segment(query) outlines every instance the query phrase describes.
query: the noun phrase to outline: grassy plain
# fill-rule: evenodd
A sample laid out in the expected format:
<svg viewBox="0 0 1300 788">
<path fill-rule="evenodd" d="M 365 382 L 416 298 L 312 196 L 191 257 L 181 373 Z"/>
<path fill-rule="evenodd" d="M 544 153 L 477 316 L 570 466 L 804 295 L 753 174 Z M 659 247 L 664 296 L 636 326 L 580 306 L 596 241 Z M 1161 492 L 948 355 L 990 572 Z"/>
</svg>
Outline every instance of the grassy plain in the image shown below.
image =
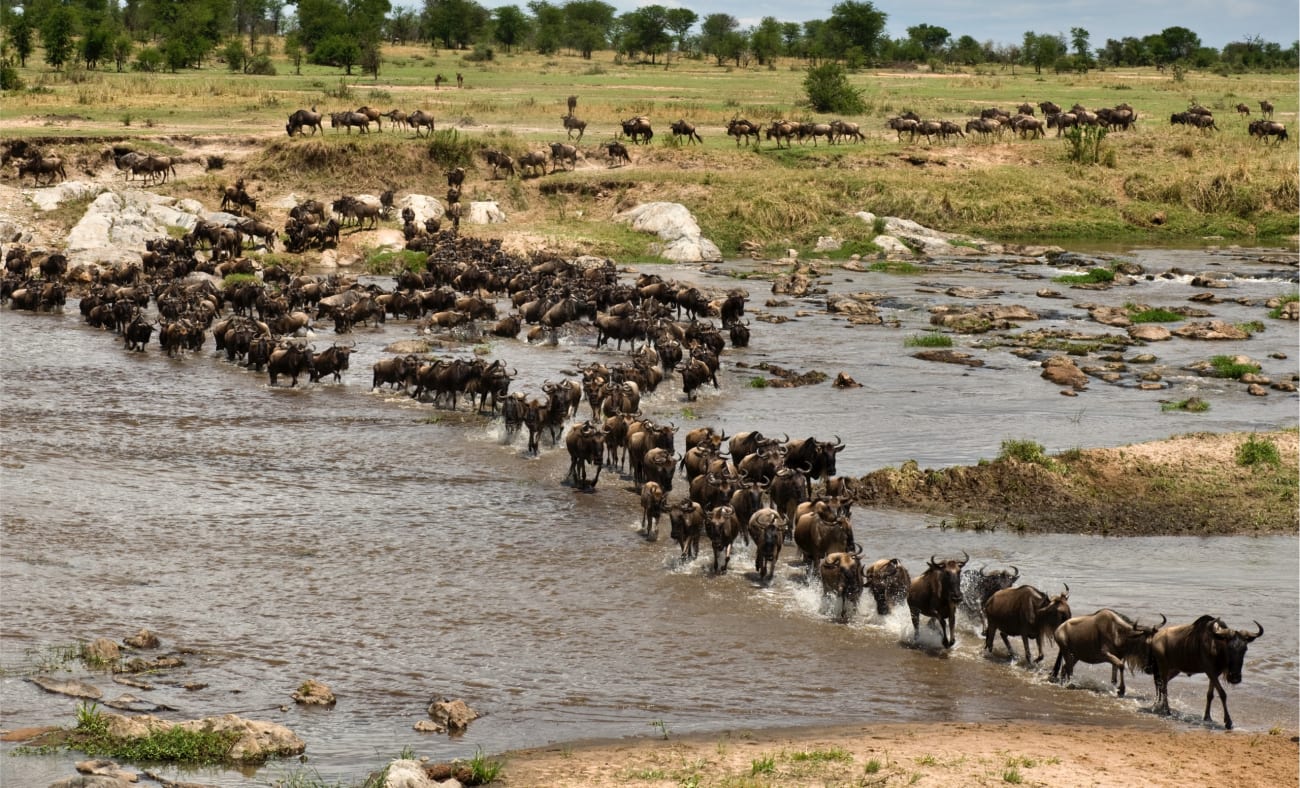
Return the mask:
<svg viewBox="0 0 1300 788">
<path fill-rule="evenodd" d="M 726 254 L 810 249 L 820 236 L 836 236 L 861 248 L 875 235 L 856 211 L 911 218 L 929 226 L 1001 240 L 1026 242 L 1194 244 L 1208 238 L 1246 244 L 1295 244 L 1300 197 L 1296 140 L 1272 146 L 1251 139 L 1233 106 L 1269 98 L 1277 107 L 1277 119 L 1295 126 L 1297 74 L 1222 76 L 1192 71 L 1181 81 L 1149 69 L 1055 75 L 993 66 L 953 73 L 863 71 L 849 77 L 865 98 L 868 112 L 856 118 L 869 138 L 862 144 L 739 147 L 723 133 L 726 120 L 740 115 L 763 124 L 777 117 L 830 120 L 801 106 L 803 63 L 785 60 L 773 68 L 736 69 L 683 58 L 664 65 L 623 64 L 610 52 L 578 56 L 497 53 L 491 62 L 467 62 L 461 53 L 410 46 L 389 48 L 378 79 L 303 64 L 301 75 L 277 55 L 278 76 L 231 75 L 219 62 L 202 70 L 171 74 L 22 70 L 27 89 L 6 95 L 0 133 L 5 137 L 129 137 L 184 149 L 200 138 L 259 148 L 226 168 L 175 188 L 204 194 L 241 174 L 263 192 L 377 191 L 387 184 L 440 196 L 443 161 L 430 156 L 433 146 L 407 132 L 349 136 L 327 129 L 323 139 L 288 140 L 283 121 L 296 108 L 315 105 L 325 112 L 367 106 L 432 111 L 441 130 L 454 129 L 464 150 L 490 145 L 517 154 L 562 139 L 566 95 L 579 96 L 577 115 L 590 123 L 581 146 L 588 161 L 575 172 L 525 180 L 495 181 L 479 160 L 467 188 L 467 199 L 497 199 L 512 221 L 489 231 L 529 235 L 538 243 L 630 259 L 645 257 L 646 239 L 608 221 L 613 212 L 642 201 L 664 199 L 684 203 Z M 1071 164 L 1063 138 L 900 142 L 884 121 L 903 110 L 961 122 L 988 105 L 1006 109 L 1043 100 L 1097 107 L 1129 102 L 1142 118 L 1135 130 L 1106 136 L 1101 165 Z M 647 114 L 658 131 L 652 144 L 633 149 L 633 165 L 608 169 L 597 145 L 614 137 L 618 119 Z M 1215 110 L 1220 133 L 1169 126 L 1168 116 L 1194 102 Z M 703 146 L 674 145 L 667 126 L 682 117 L 701 127 Z M 439 90 L 433 84 L 437 73 L 449 79 Z"/>
</svg>

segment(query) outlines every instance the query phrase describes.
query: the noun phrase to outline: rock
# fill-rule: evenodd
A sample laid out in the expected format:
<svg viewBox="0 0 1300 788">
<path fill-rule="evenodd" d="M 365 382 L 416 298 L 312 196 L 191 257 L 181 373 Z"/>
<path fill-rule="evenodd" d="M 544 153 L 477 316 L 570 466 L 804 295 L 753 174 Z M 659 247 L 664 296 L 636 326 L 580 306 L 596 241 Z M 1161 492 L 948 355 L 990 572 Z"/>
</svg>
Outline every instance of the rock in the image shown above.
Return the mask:
<svg viewBox="0 0 1300 788">
<path fill-rule="evenodd" d="M 439 762 L 425 765 L 425 773 L 442 787 L 450 788 L 448 781 L 452 784 L 475 784 L 472 771 L 466 766 L 456 763 Z"/>
<path fill-rule="evenodd" d="M 721 251 L 713 242 L 703 237 L 697 221 L 682 204 L 668 202 L 654 202 L 641 204 L 615 215 L 614 221 L 629 223 L 635 231 L 656 233 L 665 243 L 658 250 L 659 256 L 677 262 L 716 262 L 722 259 Z"/>
<path fill-rule="evenodd" d="M 957 305 L 939 305 L 930 308 L 931 315 L 930 324 L 949 327 L 961 333 L 982 333 L 990 330 L 1010 328 L 1015 321 L 1037 320 L 1039 315 L 1020 305 L 997 305 L 973 308 Z"/>
<path fill-rule="evenodd" d="M 1064 386 L 1069 386 L 1076 390 L 1081 390 L 1087 387 L 1087 377 L 1069 357 L 1059 355 L 1048 358 L 1042 362 L 1043 371 L 1041 376 L 1053 383 Z"/>
<path fill-rule="evenodd" d="M 983 359 L 976 358 L 970 354 L 950 349 L 932 349 L 923 350 L 913 354 L 913 357 L 923 360 L 964 365 L 972 367 L 982 367 L 984 363 Z"/>
<path fill-rule="evenodd" d="M 839 372 L 832 383 L 833 387 L 838 389 L 853 388 L 859 388 L 863 386 L 845 372 Z"/>
<path fill-rule="evenodd" d="M 933 230 L 911 220 L 895 217 L 884 217 L 883 237 L 890 237 L 906 244 L 906 251 L 918 250 L 928 256 L 961 256 L 985 251 L 989 244 L 984 240 Z M 878 217 L 871 212 L 863 211 L 854 215 L 868 224 L 875 226 Z M 962 241 L 962 246 L 953 245 L 952 241 Z M 878 246 L 882 246 L 878 237 L 874 242 Z"/>
<path fill-rule="evenodd" d="M 1089 311 L 1090 317 L 1095 321 L 1104 325 L 1116 327 L 1129 327 L 1131 323 L 1128 311 L 1124 307 L 1104 306 L 1094 306 Z"/>
<path fill-rule="evenodd" d="M 132 188 L 102 191 L 88 207 L 86 213 L 67 235 L 65 252 L 71 264 L 131 263 L 140 261 L 147 240 L 168 235 L 168 228 L 192 229 L 203 212 L 199 204 L 191 200 L 180 200 Z M 231 216 L 228 214 L 207 214 L 220 218 Z"/>
<path fill-rule="evenodd" d="M 313 679 L 308 679 L 291 696 L 300 705 L 315 705 L 334 706 L 337 698 L 328 686 Z"/>
<path fill-rule="evenodd" d="M 836 251 L 842 248 L 843 244 L 842 240 L 828 236 L 822 236 L 818 238 L 813 251 L 822 252 Z"/>
<path fill-rule="evenodd" d="M 399 340 L 389 344 L 382 349 L 386 353 L 391 353 L 400 355 L 411 354 L 423 354 L 432 352 L 435 347 L 434 343 L 427 340 L 417 339 L 415 340 Z"/>
<path fill-rule="evenodd" d="M 507 218 L 496 201 L 474 201 L 469 204 L 468 212 L 463 219 L 469 224 L 484 225 L 507 222 Z M 721 259 L 720 253 L 717 259 Z"/>
<path fill-rule="evenodd" d="M 1004 293 L 1004 291 L 985 288 L 963 287 L 952 287 L 944 292 L 950 296 L 957 298 L 973 299 L 988 298 L 995 297 Z"/>
<path fill-rule="evenodd" d="M 1138 384 L 1138 390 L 1151 391 L 1164 390 L 1168 386 L 1161 382 L 1149 381 L 1145 381 Z"/>
<path fill-rule="evenodd" d="M 28 190 L 24 189 L 22 194 L 36 207 L 42 211 L 50 211 L 69 201 L 94 198 L 106 191 L 109 187 L 99 183 L 71 180 L 62 182 L 52 187 Z"/>
<path fill-rule="evenodd" d="M 81 656 L 86 662 L 94 664 L 107 664 L 115 662 L 121 657 L 121 651 L 117 644 L 107 638 L 97 638 L 89 644 L 83 647 Z"/>
<path fill-rule="evenodd" d="M 810 286 L 810 280 L 805 274 L 797 272 L 792 274 L 782 274 L 773 279 L 772 291 L 773 295 L 789 295 L 797 297 L 802 297 L 808 293 Z"/>
<path fill-rule="evenodd" d="M 901 241 L 888 235 L 879 235 L 872 239 L 872 243 L 888 256 L 913 255 L 913 250 Z"/>
<path fill-rule="evenodd" d="M 409 759 L 398 759 L 390 762 L 386 768 L 386 775 L 381 788 L 433 788 L 437 784 L 426 774 L 423 764 L 415 760 Z"/>
<path fill-rule="evenodd" d="M 451 732 L 455 733 L 465 730 L 471 722 L 480 716 L 477 712 L 471 709 L 464 701 L 459 699 L 450 701 L 444 699 L 432 702 L 428 709 L 428 713 L 435 723 L 445 726 Z"/>
<path fill-rule="evenodd" d="M 1191 323 L 1181 327 L 1171 333 L 1176 336 L 1183 338 L 1213 341 L 1218 340 L 1242 340 L 1249 339 L 1250 335 L 1239 327 L 1217 320 L 1201 323 Z"/>
<path fill-rule="evenodd" d="M 137 773 L 122 768 L 119 764 L 107 759 L 96 759 L 96 760 L 77 762 L 74 767 L 80 774 L 111 776 L 133 783 L 138 781 L 139 777 Z"/>
<path fill-rule="evenodd" d="M 1271 388 L 1278 391 L 1285 392 L 1296 392 L 1297 388 L 1296 384 L 1288 381 L 1279 381 L 1271 384 Z"/>
<path fill-rule="evenodd" d="M 137 715 L 129 717 L 112 713 L 102 713 L 109 736 L 131 739 L 143 738 L 155 731 L 166 731 L 177 726 L 184 730 L 195 731 L 209 730 L 214 732 L 235 731 L 240 735 L 225 756 L 229 761 L 256 763 L 275 756 L 297 755 L 305 750 L 305 743 L 286 727 L 273 723 L 244 719 L 232 714 L 176 723 L 149 715 Z"/>
<path fill-rule="evenodd" d="M 1220 302 L 1220 300 L 1215 294 L 1207 292 L 1195 295 L 1188 298 L 1187 300 L 1200 303 L 1209 303 L 1216 304 Z"/>
<path fill-rule="evenodd" d="M 1268 392 L 1264 385 L 1257 384 L 1252 384 L 1247 387 L 1247 393 L 1252 396 L 1261 397 L 1268 396 Z"/>
<path fill-rule="evenodd" d="M 147 629 L 142 629 L 135 635 L 124 639 L 124 644 L 132 648 L 141 649 L 155 649 L 160 647 L 160 640 L 156 635 Z"/>
<path fill-rule="evenodd" d="M 872 293 L 859 293 L 855 294 L 830 294 L 827 298 L 827 311 L 835 314 L 858 315 L 877 315 L 878 309 L 873 300 L 884 297 L 880 294 Z"/>
<path fill-rule="evenodd" d="M 1134 364 L 1145 364 L 1154 363 L 1158 360 L 1156 356 L 1148 353 L 1134 355 L 1133 357 L 1127 361 Z"/>
<path fill-rule="evenodd" d="M 1291 301 L 1282 305 L 1281 311 L 1279 317 L 1285 320 L 1295 321 L 1300 320 L 1300 301 Z"/>
<path fill-rule="evenodd" d="M 1147 342 L 1162 341 L 1169 340 L 1172 336 L 1170 331 L 1163 326 L 1156 324 L 1139 324 L 1128 328 L 1128 335 L 1133 339 Z"/>
<path fill-rule="evenodd" d="M 123 711 L 127 711 L 140 713 L 164 710 L 171 710 L 167 707 L 161 707 L 156 704 L 142 698 L 127 693 L 112 699 L 102 701 L 104 706 Z"/>
<path fill-rule="evenodd" d="M 123 778 L 109 775 L 88 775 L 80 774 L 50 784 L 49 788 L 130 788 L 135 784 Z"/>
<path fill-rule="evenodd" d="M 423 228 L 425 220 L 432 218 L 442 220 L 446 212 L 444 206 L 435 198 L 419 194 L 408 194 L 397 201 L 395 206 L 398 210 L 398 217 L 400 217 L 402 209 L 410 208 L 414 213 L 416 224 Z"/>
<path fill-rule="evenodd" d="M 1194 276 L 1191 282 L 1191 286 L 1196 287 L 1219 289 L 1224 289 L 1229 286 L 1226 281 L 1207 275 Z"/>
<path fill-rule="evenodd" d="M 28 742 L 44 735 L 62 730 L 57 726 L 35 726 L 7 730 L 0 734 L 0 741 L 7 742 Z"/>
<path fill-rule="evenodd" d="M 419 732 L 446 733 L 446 727 L 438 724 L 430 720 L 420 720 L 413 725 L 413 729 Z"/>
<path fill-rule="evenodd" d="M 1037 291 L 1036 296 L 1043 298 L 1065 298 L 1065 296 L 1058 291 L 1045 288 Z"/>
<path fill-rule="evenodd" d="M 1269 385 L 1272 381 L 1267 376 L 1256 373 L 1245 373 L 1239 378 L 1240 382 L 1248 384 L 1254 384 Z"/>
<path fill-rule="evenodd" d="M 35 676 L 30 679 L 34 684 L 51 693 L 67 695 L 73 697 L 97 700 L 101 698 L 103 694 L 99 688 L 76 679 L 57 679 L 45 676 Z"/>
</svg>

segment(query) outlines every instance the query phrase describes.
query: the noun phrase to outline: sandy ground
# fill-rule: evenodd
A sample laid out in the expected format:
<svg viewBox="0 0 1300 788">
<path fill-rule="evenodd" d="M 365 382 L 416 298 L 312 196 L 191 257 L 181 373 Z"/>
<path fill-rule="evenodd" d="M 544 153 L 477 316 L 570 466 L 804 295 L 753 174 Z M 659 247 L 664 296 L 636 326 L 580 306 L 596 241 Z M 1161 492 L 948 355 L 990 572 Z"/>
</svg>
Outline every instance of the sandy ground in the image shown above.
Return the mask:
<svg viewBox="0 0 1300 788">
<path fill-rule="evenodd" d="M 676 737 L 555 746 L 507 753 L 500 784 L 517 787 L 636 786 L 640 788 L 691 786 L 992 786 L 996 785 L 1190 788 L 1194 786 L 1297 786 L 1300 752 L 1294 732 L 1246 733 L 1170 730 L 1166 728 L 1104 728 L 1008 722 L 981 724 L 891 724 L 770 732 L 738 732 L 702 738 Z"/>
</svg>

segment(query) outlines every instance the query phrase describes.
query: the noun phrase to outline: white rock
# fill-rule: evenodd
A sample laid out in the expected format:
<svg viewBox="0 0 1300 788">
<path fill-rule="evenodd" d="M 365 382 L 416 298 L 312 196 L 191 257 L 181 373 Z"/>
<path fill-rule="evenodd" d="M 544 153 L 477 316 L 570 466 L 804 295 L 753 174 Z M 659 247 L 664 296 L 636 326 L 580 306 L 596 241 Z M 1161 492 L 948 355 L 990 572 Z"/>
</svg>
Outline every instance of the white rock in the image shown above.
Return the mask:
<svg viewBox="0 0 1300 788">
<path fill-rule="evenodd" d="M 24 189 L 23 194 L 37 207 L 43 211 L 53 210 L 66 201 L 95 197 L 109 188 L 103 184 L 73 180 L 62 182 L 52 187 L 36 189 Z"/>
<path fill-rule="evenodd" d="M 496 201 L 477 201 L 469 203 L 469 211 L 464 218 L 467 223 L 483 225 L 506 222 L 507 218 Z"/>
<path fill-rule="evenodd" d="M 835 251 L 842 248 L 843 243 L 840 239 L 828 236 L 823 236 L 818 238 L 814 250 L 820 252 Z"/>
<path fill-rule="evenodd" d="M 436 199 L 427 195 L 409 194 L 397 201 L 396 205 L 400 217 L 401 209 L 409 208 L 414 212 L 416 223 L 422 226 L 426 220 L 431 218 L 442 220 L 445 215 L 445 207 Z"/>
<path fill-rule="evenodd" d="M 417 761 L 409 759 L 392 760 L 388 765 L 383 788 L 434 788 L 436 783 L 427 776 L 422 765 Z"/>
<path fill-rule="evenodd" d="M 881 235 L 875 237 L 872 242 L 883 251 L 887 254 L 911 254 L 911 249 L 906 245 L 897 239 L 887 235 Z"/>
<path fill-rule="evenodd" d="M 615 221 L 631 223 L 633 230 L 656 233 L 665 243 L 659 248 L 658 255 L 677 262 L 713 262 L 722 260 L 721 252 L 713 242 L 703 237 L 697 221 L 682 204 L 663 202 L 641 204 L 615 215 Z"/>
</svg>

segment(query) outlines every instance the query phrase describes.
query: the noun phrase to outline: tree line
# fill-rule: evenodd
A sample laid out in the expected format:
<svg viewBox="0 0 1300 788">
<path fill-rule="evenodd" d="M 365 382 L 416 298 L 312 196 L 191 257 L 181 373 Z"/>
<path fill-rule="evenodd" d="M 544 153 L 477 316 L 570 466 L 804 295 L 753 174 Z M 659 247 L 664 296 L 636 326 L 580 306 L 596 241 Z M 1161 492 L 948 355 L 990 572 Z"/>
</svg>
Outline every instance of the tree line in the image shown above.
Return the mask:
<svg viewBox="0 0 1300 788">
<path fill-rule="evenodd" d="M 1300 41 L 1285 49 L 1254 35 L 1219 49 L 1203 46 L 1197 33 L 1177 25 L 1147 36 L 1110 39 L 1095 48 L 1088 30 L 1074 26 L 1068 34 L 1027 32 L 1015 43 L 981 42 L 938 25 L 920 24 L 907 28 L 905 37 L 891 38 L 885 34 L 886 15 L 867 0 L 842 0 L 826 19 L 787 23 L 770 16 L 747 28 L 728 13 L 698 14 L 689 8 L 649 5 L 621 14 L 602 0 L 537 1 L 488 9 L 475 0 L 424 0 L 422 9 L 395 8 L 384 0 L 0 0 L 0 60 L 25 67 L 39 40 L 47 66 L 175 71 L 195 67 L 218 55 L 231 70 L 272 74 L 271 38 L 283 36 L 283 52 L 297 69 L 304 61 L 379 75 L 384 44 L 424 43 L 436 49 L 467 50 L 470 59 L 490 59 L 498 47 L 508 53 L 523 49 L 547 55 L 565 51 L 589 59 L 596 51 L 613 50 L 623 59 L 664 65 L 679 57 L 740 66 L 769 66 L 779 58 L 802 60 L 812 67 L 831 62 L 851 69 L 871 66 L 924 64 L 935 70 L 991 64 L 1061 72 L 1113 67 L 1166 66 L 1234 71 L 1300 68 Z"/>
</svg>

